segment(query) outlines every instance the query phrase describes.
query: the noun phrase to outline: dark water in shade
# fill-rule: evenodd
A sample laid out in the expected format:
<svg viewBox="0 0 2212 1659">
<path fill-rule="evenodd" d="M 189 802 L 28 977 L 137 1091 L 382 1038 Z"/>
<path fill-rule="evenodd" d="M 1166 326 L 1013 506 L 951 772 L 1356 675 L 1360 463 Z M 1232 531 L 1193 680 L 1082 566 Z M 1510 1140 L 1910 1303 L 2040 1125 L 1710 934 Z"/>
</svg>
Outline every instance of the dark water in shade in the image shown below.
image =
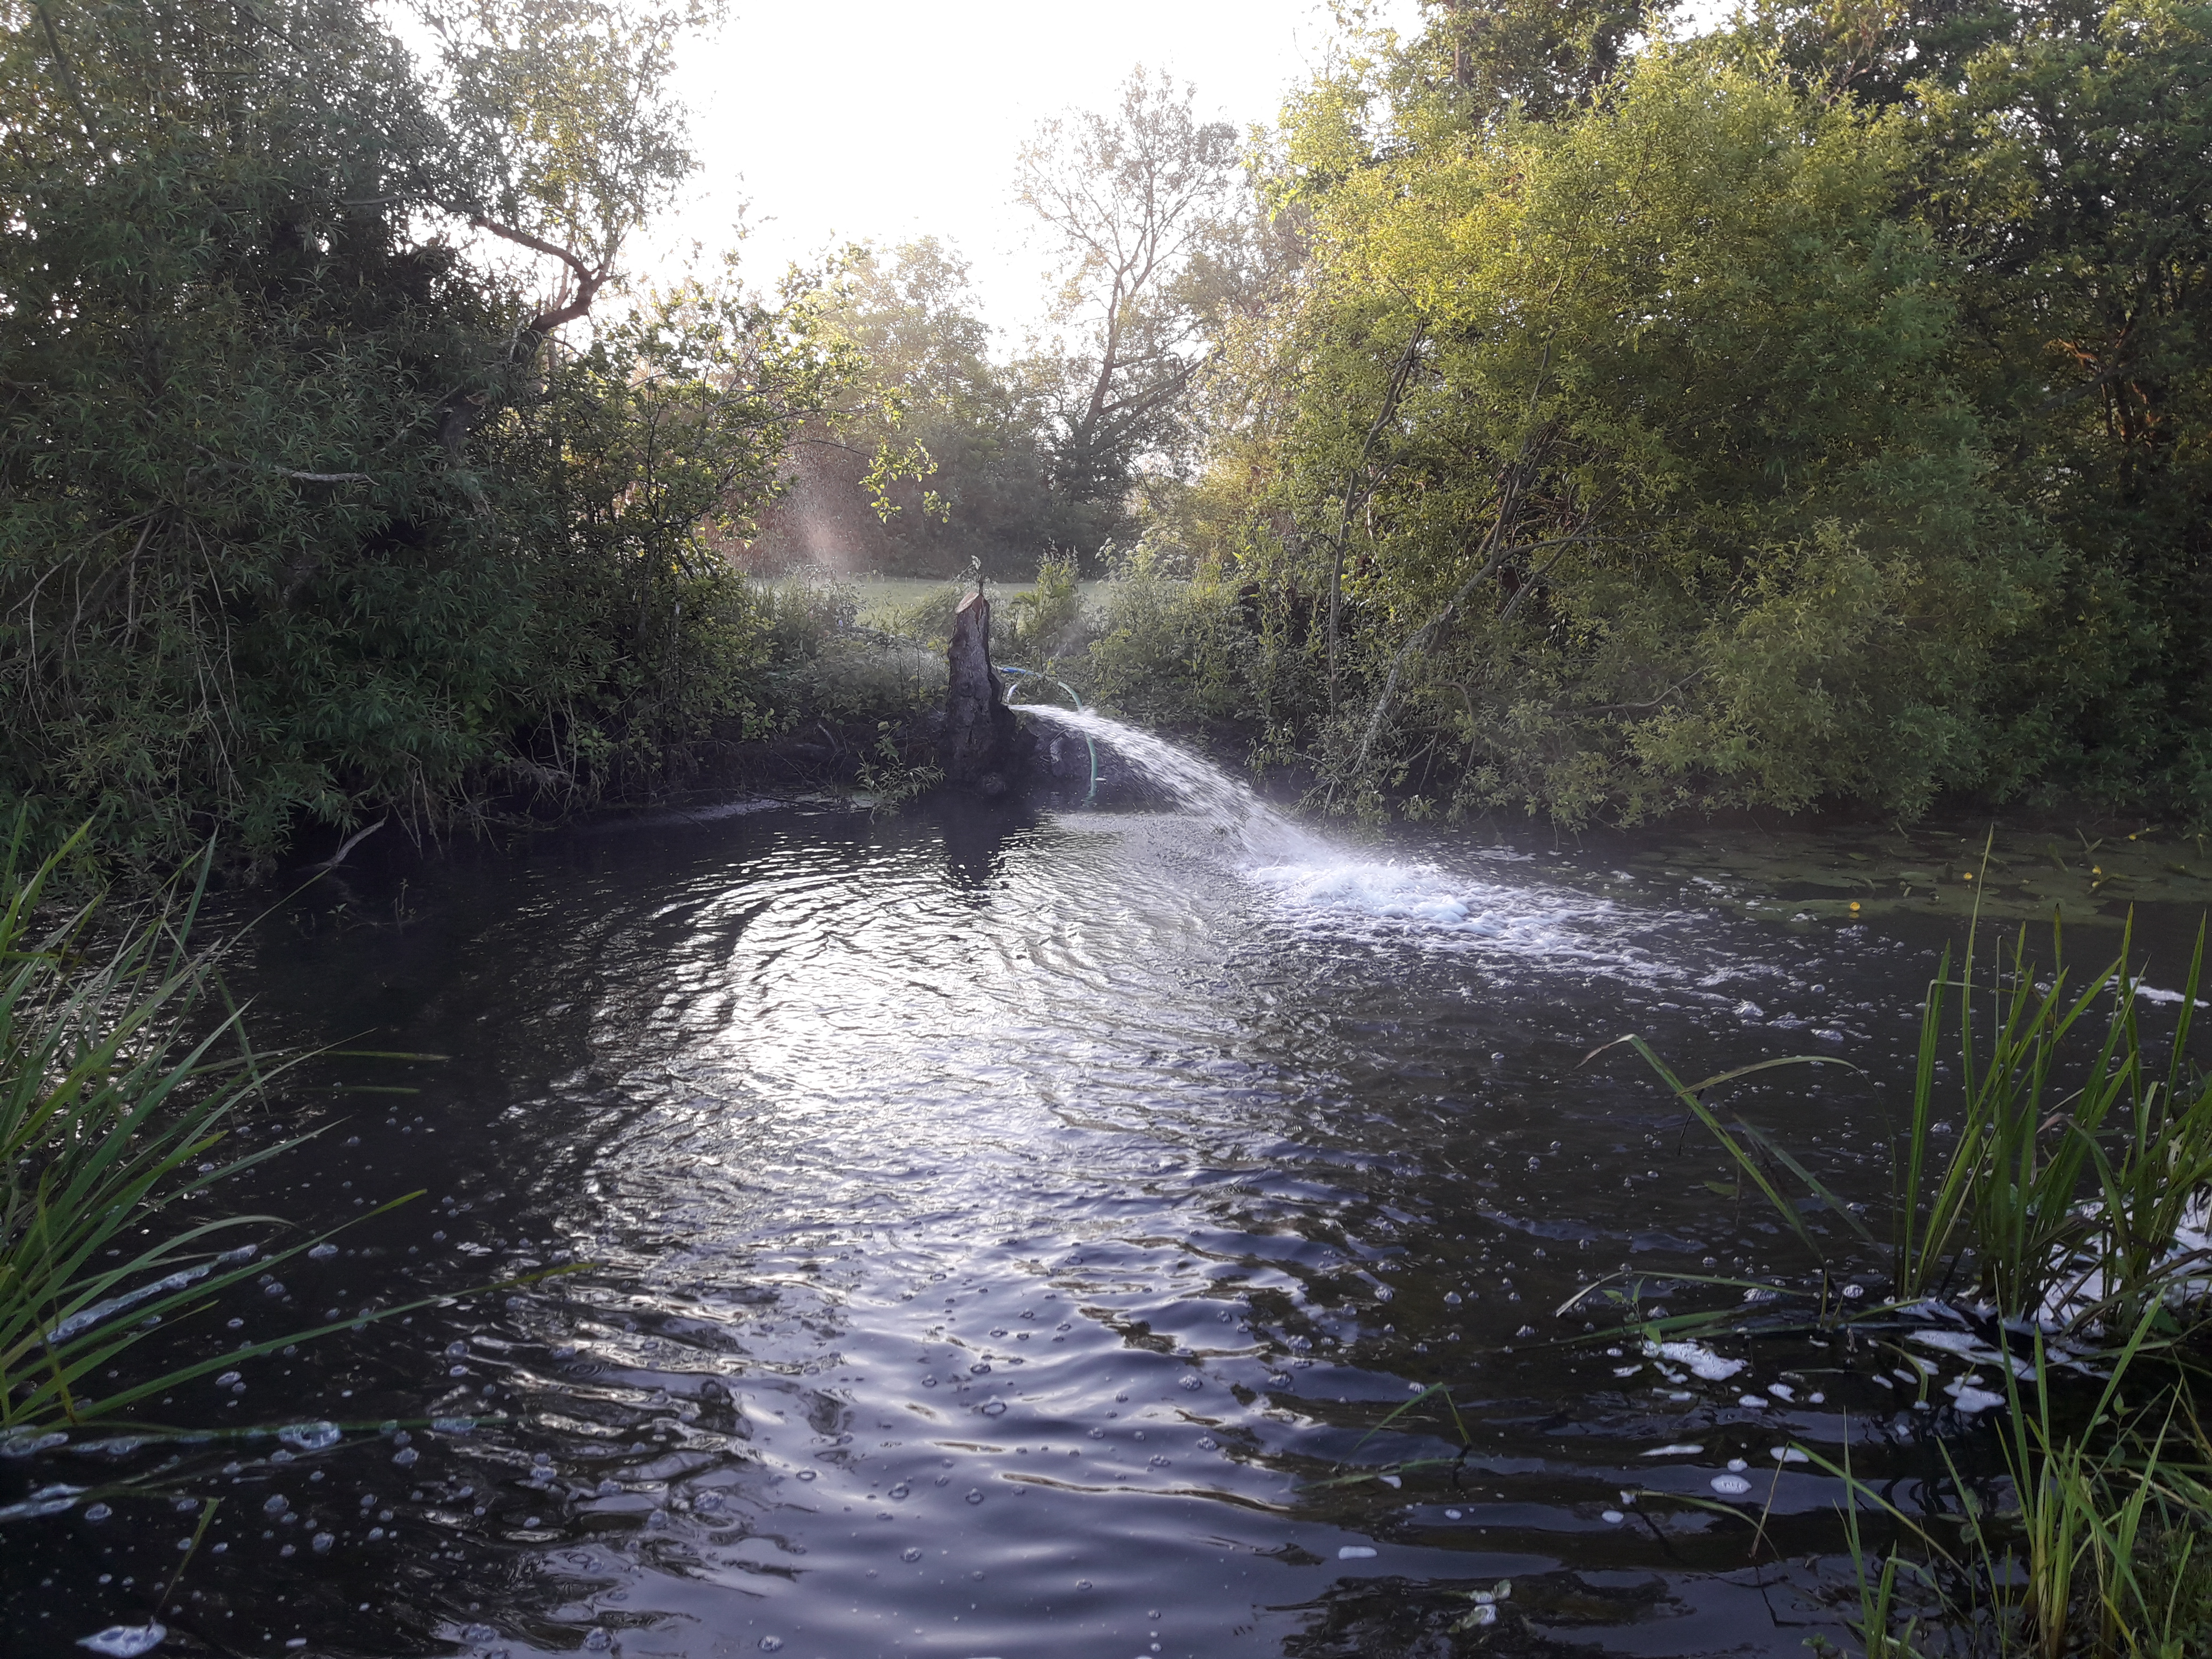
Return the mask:
<svg viewBox="0 0 2212 1659">
<path fill-rule="evenodd" d="M 229 1437 L 189 1446 L 97 1450 L 98 1433 L 0 1467 L 0 1503 L 52 1480 L 88 1486 L 165 1468 L 157 1495 L 0 1528 L 6 1654 L 73 1656 L 76 1638 L 161 1612 L 167 1653 L 782 1655 L 804 1659 L 1624 1653 L 1799 1653 L 1844 1603 L 1833 1483 L 1770 1455 L 1786 1438 L 1852 1455 L 1905 1502 L 1942 1466 L 1930 1433 L 1988 1468 L 1992 1431 L 1876 1383 L 1894 1359 L 1788 1340 L 1737 1348 L 1749 1369 L 1717 1383 L 1563 1340 L 1584 1329 L 1553 1310 L 1601 1274 L 1797 1267 L 1774 1222 L 1708 1189 L 1719 1162 L 1626 1049 L 1581 1064 L 1599 1043 L 1638 1030 L 1695 1075 L 1780 1053 L 1848 1054 L 1869 1075 L 1792 1073 L 1738 1103 L 1850 1194 L 1878 1193 L 1919 998 L 1948 924 L 1749 921 L 1706 908 L 1696 888 L 1607 853 L 1447 842 L 1381 854 L 1247 835 L 1186 811 L 1091 813 L 945 803 L 896 820 L 803 803 L 638 823 L 386 884 L 327 884 L 264 923 L 235 975 L 264 1043 L 439 1053 L 442 1062 L 326 1056 L 301 1067 L 260 1136 L 319 1132 L 222 1199 L 319 1232 L 408 1190 L 426 1194 L 148 1344 L 149 1365 L 423 1297 L 438 1302 L 184 1389 L 159 1414 Z M 1707 1498 L 1733 1458 L 1771 1509 L 1759 1554 L 1743 1521 L 1620 1498 L 1634 1486 Z M 319 1449 L 234 1431 L 309 1420 L 346 1430 Z M 166 1593 L 204 1497 L 222 1499 L 205 1543 Z M 1501 1577 L 1513 1590 L 1496 1626 L 1453 1632 Z M 1446 1382 L 1467 1435 L 1433 1400 L 1376 1432 L 1389 1412 Z M 580 1262 L 574 1274 L 447 1300 L 502 1278 Z M 1391 1480 L 1334 1478 L 1428 1459 Z"/>
</svg>

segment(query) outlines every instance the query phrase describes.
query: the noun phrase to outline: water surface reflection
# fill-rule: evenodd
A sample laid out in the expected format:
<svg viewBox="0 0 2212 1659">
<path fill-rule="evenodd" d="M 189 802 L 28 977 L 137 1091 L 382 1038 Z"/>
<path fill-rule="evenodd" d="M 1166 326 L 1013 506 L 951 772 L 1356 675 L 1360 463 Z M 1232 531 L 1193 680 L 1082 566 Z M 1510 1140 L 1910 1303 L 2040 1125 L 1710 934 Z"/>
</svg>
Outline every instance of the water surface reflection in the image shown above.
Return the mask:
<svg viewBox="0 0 2212 1659">
<path fill-rule="evenodd" d="M 213 1308 L 173 1342 L 207 1347 L 582 1262 L 584 1270 L 438 1304 L 267 1361 L 164 1409 L 195 1426 L 325 1419 L 349 1429 L 331 1448 L 224 1438 L 175 1457 L 167 1500 L 16 1528 L 5 1562 L 9 1653 L 64 1655 L 76 1636 L 164 1608 L 173 1650 L 721 1655 L 1420 1655 L 1593 1646 L 1623 1653 L 1793 1652 L 1832 1623 L 1832 1488 L 1771 1448 L 1853 1440 L 1907 1495 L 1936 1454 L 1864 1356 L 1777 1343 L 1727 1380 L 1559 1339 L 1583 1330 L 1553 1310 L 1592 1279 L 1629 1264 L 1658 1273 L 1780 1262 L 1774 1224 L 1707 1189 L 1721 1171 L 1632 1060 L 1583 1057 L 1629 1030 L 1709 1068 L 1783 1052 L 1849 1052 L 1873 1074 L 1747 1096 L 1748 1109 L 1852 1193 L 1883 1184 L 1883 1082 L 1906 1048 L 1936 931 L 1724 919 L 1680 884 L 1564 853 L 1460 844 L 1432 862 L 1263 860 L 1177 813 L 1067 814 L 950 803 L 890 823 L 825 804 L 671 820 L 438 868 L 392 917 L 389 893 L 312 896 L 260 939 L 246 974 L 265 1039 L 451 1057 L 319 1060 L 265 1134 L 318 1131 L 239 1201 L 323 1228 L 416 1187 L 422 1200 L 341 1235 L 337 1255 L 285 1263 L 249 1306 Z M 1706 1495 L 1733 1459 L 1749 1466 L 1771 1546 L 1750 1563 L 1747 1528 L 1708 1514 L 1623 1508 L 1624 1487 Z M 157 1454 L 70 1446 L 25 1478 L 86 1484 Z M 199 1495 L 222 1498 L 210 1545 L 164 1597 Z M 1459 1419 L 1429 1402 L 1375 1437 L 1385 1416 L 1436 1382 L 1453 1385 Z M 1455 1632 L 1500 1578 L 1513 1583 L 1508 1619 Z"/>
</svg>

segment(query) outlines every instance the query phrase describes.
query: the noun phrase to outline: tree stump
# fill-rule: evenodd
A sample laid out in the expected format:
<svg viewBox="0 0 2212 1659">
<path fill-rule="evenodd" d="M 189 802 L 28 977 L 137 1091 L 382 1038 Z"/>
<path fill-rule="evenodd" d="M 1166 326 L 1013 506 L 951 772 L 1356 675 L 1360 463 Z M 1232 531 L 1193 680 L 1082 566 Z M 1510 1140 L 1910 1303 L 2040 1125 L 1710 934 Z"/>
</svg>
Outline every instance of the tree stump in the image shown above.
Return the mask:
<svg viewBox="0 0 2212 1659">
<path fill-rule="evenodd" d="M 989 797 L 1006 793 L 1019 724 L 1006 704 L 989 658 L 989 603 L 979 592 L 965 598 L 957 611 L 948 652 L 949 679 L 944 748 L 944 770 L 947 782 L 973 788 Z"/>
</svg>

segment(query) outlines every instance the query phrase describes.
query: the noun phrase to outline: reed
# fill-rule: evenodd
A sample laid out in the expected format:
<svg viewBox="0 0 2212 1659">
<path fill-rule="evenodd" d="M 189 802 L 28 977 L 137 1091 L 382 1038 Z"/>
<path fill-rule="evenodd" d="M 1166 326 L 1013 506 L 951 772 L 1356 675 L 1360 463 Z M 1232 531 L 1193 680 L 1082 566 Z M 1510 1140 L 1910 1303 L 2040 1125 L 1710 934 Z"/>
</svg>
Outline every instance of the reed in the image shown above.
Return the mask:
<svg viewBox="0 0 2212 1659">
<path fill-rule="evenodd" d="M 1945 952 L 1923 1004 L 1910 1109 L 1895 1137 L 1886 1226 L 1879 1234 L 1769 1136 L 1714 1108 L 1712 1094 L 1745 1076 L 1795 1064 L 1843 1064 L 1830 1057 L 1791 1057 L 1685 1083 L 1640 1039 L 1629 1040 L 1821 1266 L 1820 1319 L 1888 1318 L 1935 1297 L 1965 1301 L 1979 1322 L 2021 1334 L 2034 1360 L 2024 1378 L 2007 1358 L 2001 1444 L 2020 1505 L 2017 1515 L 1978 1514 L 1966 1482 L 1950 1470 L 1960 1537 L 1941 1536 L 1839 1461 L 1800 1448 L 1845 1486 L 1844 1538 L 1857 1570 L 1858 1632 L 1866 1654 L 1905 1659 L 1937 1648 L 2042 1659 L 2175 1658 L 2212 1650 L 2212 1443 L 2198 1420 L 2182 1340 L 2207 1324 L 2205 1207 L 2212 1185 L 2212 1088 L 2186 1058 L 2206 940 L 2201 927 L 2171 1041 L 2160 1058 L 2143 1029 L 2130 963 L 2131 934 L 2112 964 L 2077 985 L 2064 968 L 2057 936 L 2046 980 L 2017 935 L 1986 977 L 1978 972 L 1972 933 L 1957 963 Z M 1799 1213 L 1797 1188 L 1844 1220 L 1862 1244 L 1887 1251 L 1889 1304 L 1856 1310 L 1827 1297 L 1831 1251 Z M 2102 1386 L 2086 1417 L 2060 1417 L 2047 1337 L 2101 1339 Z M 1863 1511 L 1883 1513 L 1912 1556 L 1872 1550 L 1862 1524 Z M 1955 1085 L 1940 1079 L 1937 1061 L 1948 1048 L 1959 1063 Z"/>
<path fill-rule="evenodd" d="M 1856 1630 L 1867 1654 L 1914 1659 L 1919 1634 L 1938 1635 L 1942 1650 L 1990 1653 L 2014 1659 L 2177 1659 L 2212 1650 L 2212 1577 L 2203 1558 L 2212 1533 L 2212 1449 L 2181 1381 L 2145 1383 L 2133 1369 L 2148 1346 L 2154 1311 L 2148 1311 L 2117 1352 L 2087 1419 L 2069 1428 L 2054 1418 L 2051 1358 L 2039 1340 L 2029 1377 L 2010 1376 L 2002 1451 L 2020 1504 L 2016 1512 L 1985 1514 L 1952 1467 L 1949 1480 L 1962 1532 L 1956 1544 L 1895 1504 L 1887 1490 L 1854 1474 L 1848 1455 L 1838 1461 L 1803 1447 L 1811 1462 L 1844 1483 L 1845 1542 L 1856 1570 L 1859 1609 Z M 1863 1516 L 1883 1515 L 1913 1556 L 1872 1549 Z M 1906 1577 L 1925 1589 L 1907 1618 L 1898 1586 Z M 2130 1386 L 2145 1395 L 2131 1411 L 2124 1396 Z"/>
<path fill-rule="evenodd" d="M 276 1218 L 246 1214 L 198 1220 L 174 1218 L 179 1206 L 285 1148 L 276 1144 L 230 1158 L 218 1153 L 227 1123 L 281 1071 L 255 1052 L 222 988 L 214 953 L 193 951 L 188 940 L 203 897 L 208 861 L 124 926 L 106 926 L 100 899 L 63 907 L 52 903 L 57 878 L 85 842 L 82 830 L 49 858 L 27 868 L 21 820 L 0 859 L 0 1429 L 16 1437 L 110 1414 L 198 1373 L 235 1362 L 240 1351 L 101 1395 L 86 1388 L 161 1322 L 267 1265 L 246 1240 Z"/>
<path fill-rule="evenodd" d="M 2130 949 L 2076 989 L 2061 964 L 2039 985 L 2024 933 L 2013 941 L 1998 972 L 1978 982 L 1972 939 L 1957 968 L 1945 951 L 1923 1005 L 1910 1110 L 1894 1141 L 1886 1243 L 1893 1305 L 1970 1291 L 1998 1316 L 2076 1333 L 2127 1328 L 2153 1308 L 2164 1334 L 2203 1316 L 2206 1249 L 2178 1243 L 2203 1222 L 2212 1182 L 2212 1088 L 2186 1057 L 2205 945 L 2200 930 L 2174 1034 L 2161 1065 L 2148 1048 L 2126 965 Z M 1788 1057 L 1686 1083 L 1639 1037 L 1627 1039 L 1827 1273 L 1838 1265 L 1802 1216 L 1791 1189 L 1802 1188 L 1867 1245 L 1885 1243 L 1809 1170 L 1750 1123 L 1724 1120 L 1710 1097 L 1734 1081 L 1783 1066 L 1844 1064 L 1829 1056 Z M 1938 1079 L 1938 1057 L 1948 1045 L 1960 1066 L 1955 1094 Z M 1947 1147 L 1938 1124 L 1956 1126 Z"/>
</svg>

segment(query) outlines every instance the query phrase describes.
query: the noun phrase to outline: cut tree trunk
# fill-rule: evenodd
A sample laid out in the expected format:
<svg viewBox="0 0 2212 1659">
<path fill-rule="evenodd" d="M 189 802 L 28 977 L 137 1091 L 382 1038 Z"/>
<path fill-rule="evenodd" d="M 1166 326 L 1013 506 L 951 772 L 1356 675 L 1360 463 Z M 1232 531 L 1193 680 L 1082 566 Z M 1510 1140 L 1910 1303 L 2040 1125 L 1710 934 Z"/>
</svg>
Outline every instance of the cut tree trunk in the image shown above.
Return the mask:
<svg viewBox="0 0 2212 1659">
<path fill-rule="evenodd" d="M 969 595 L 957 610 L 948 653 L 949 678 L 944 752 L 945 781 L 992 796 L 1006 793 L 1014 762 L 1018 725 L 1013 711 L 1006 706 L 990 660 L 988 644 L 990 606 L 981 592 Z"/>
</svg>

